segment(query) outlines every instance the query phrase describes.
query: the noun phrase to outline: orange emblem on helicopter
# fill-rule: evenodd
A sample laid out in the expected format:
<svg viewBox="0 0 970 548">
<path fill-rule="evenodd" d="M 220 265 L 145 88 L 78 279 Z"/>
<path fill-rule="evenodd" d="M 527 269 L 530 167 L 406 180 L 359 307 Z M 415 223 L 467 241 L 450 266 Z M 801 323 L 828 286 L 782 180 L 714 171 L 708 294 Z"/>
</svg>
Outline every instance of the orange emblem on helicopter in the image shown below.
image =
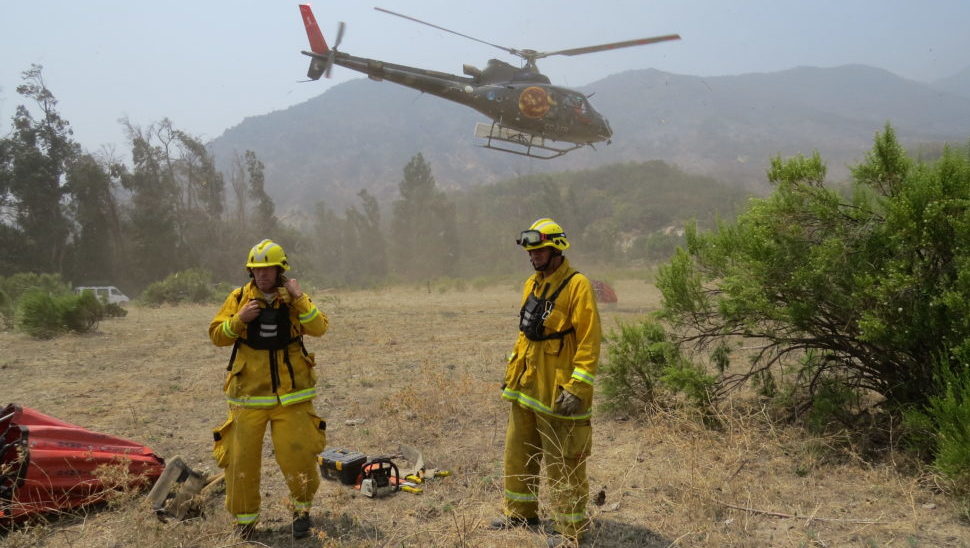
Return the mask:
<svg viewBox="0 0 970 548">
<path fill-rule="evenodd" d="M 532 86 L 523 90 L 519 98 L 519 110 L 526 116 L 532 118 L 541 118 L 550 110 L 550 102 L 548 94 L 543 88 Z"/>
</svg>

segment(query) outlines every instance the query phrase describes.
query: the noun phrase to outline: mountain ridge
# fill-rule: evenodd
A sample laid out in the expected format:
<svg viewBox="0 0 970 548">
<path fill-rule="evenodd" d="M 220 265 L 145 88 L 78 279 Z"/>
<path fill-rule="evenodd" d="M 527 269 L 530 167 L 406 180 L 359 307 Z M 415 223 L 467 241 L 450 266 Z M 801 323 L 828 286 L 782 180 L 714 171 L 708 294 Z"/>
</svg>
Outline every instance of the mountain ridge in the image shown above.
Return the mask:
<svg viewBox="0 0 970 548">
<path fill-rule="evenodd" d="M 963 142 L 970 136 L 970 98 L 930 85 L 901 78 L 888 71 L 864 65 L 845 65 L 831 68 L 797 67 L 778 72 L 708 77 L 673 74 L 654 69 L 624 71 L 575 89 L 592 95 L 593 107 L 610 119 L 614 131 L 613 144 L 575 151 L 555 160 L 534 160 L 480 148 L 472 134 L 474 125 L 487 119 L 471 109 L 397 85 L 356 79 L 331 87 L 316 97 L 289 108 L 247 118 L 208 144 L 225 173 L 233 156 L 252 149 L 266 166 L 266 188 L 281 209 L 310 207 L 319 200 L 338 207 L 356 202 L 356 193 L 365 188 L 383 202 L 394 199 L 404 164 L 419 151 L 428 161 L 441 188 L 460 189 L 529 174 L 590 168 L 617 162 L 663 160 L 692 173 L 713 176 L 752 190 L 765 187 L 764 171 L 773 155 L 810 154 L 817 149 L 829 165 L 832 178 L 845 177 L 847 164 L 858 162 L 871 147 L 872 136 L 890 122 L 904 144 Z"/>
</svg>

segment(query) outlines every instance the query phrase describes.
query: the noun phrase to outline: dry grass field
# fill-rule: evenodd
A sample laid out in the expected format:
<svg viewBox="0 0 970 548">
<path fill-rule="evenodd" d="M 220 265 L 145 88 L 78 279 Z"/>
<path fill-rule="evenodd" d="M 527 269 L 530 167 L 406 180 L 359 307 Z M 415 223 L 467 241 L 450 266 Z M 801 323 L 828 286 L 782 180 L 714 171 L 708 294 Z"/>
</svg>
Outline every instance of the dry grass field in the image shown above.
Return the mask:
<svg viewBox="0 0 970 548">
<path fill-rule="evenodd" d="M 393 452 L 402 441 L 422 449 L 428 465 L 451 470 L 454 475 L 427 484 L 424 494 L 401 493 L 373 501 L 340 484 L 323 481 L 312 512 L 317 528 L 312 538 L 295 542 L 290 536 L 286 489 L 267 444 L 264 448 L 263 511 L 255 546 L 546 546 L 541 535 L 524 531 L 494 533 L 484 527 L 502 509 L 501 462 L 507 406 L 499 397 L 505 356 L 515 336 L 519 284 L 511 282 L 496 286 L 446 291 L 411 288 L 314 294 L 316 302 L 330 316 L 331 329 L 323 338 L 307 340 L 309 349 L 317 353 L 320 393 L 315 406 L 328 421 L 328 445 L 376 455 Z M 589 467 L 592 493 L 605 492 L 604 504 L 589 506 L 596 527 L 584 546 L 970 546 L 970 528 L 929 478 L 899 471 L 893 453 L 874 463 L 834 449 L 840 440 L 813 437 L 775 422 L 752 405 L 739 401 L 726 404 L 720 430 L 707 429 L 684 412 L 662 412 L 641 420 L 594 416 L 594 445 Z M 147 444 L 163 457 L 181 455 L 195 468 L 216 472 L 210 453 L 211 429 L 223 422 L 226 410 L 221 390 L 228 349 L 212 346 L 205 332 L 217 304 L 154 308 L 129 307 L 129 317 L 102 322 L 94 334 L 37 341 L 18 333 L 0 333 L 0 404 L 15 402 L 80 425 Z M 104 506 L 51 521 L 32 524 L 0 537 L 0 546 L 91 547 L 226 547 L 246 544 L 231 535 L 232 523 L 218 494 L 206 501 L 206 517 L 182 523 L 161 523 L 151 513 L 142 493 L 120 493 Z M 615 284 L 621 303 L 601 309 L 606 331 L 656 308 L 660 297 L 653 285 L 633 280 Z"/>
</svg>

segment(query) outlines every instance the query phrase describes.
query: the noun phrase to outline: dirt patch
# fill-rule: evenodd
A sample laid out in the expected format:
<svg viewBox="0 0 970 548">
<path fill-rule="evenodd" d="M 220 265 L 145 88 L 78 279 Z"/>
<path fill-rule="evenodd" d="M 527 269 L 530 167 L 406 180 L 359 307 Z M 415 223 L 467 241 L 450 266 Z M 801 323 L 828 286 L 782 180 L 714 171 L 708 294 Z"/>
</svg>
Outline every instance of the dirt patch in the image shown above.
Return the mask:
<svg viewBox="0 0 970 548">
<path fill-rule="evenodd" d="M 386 500 L 371 500 L 338 483 L 324 481 L 315 501 L 316 536 L 297 543 L 290 538 L 286 489 L 267 443 L 264 447 L 263 505 L 258 543 L 271 546 L 545 546 L 542 535 L 521 531 L 494 533 L 484 527 L 501 509 L 502 448 L 508 408 L 499 396 L 505 356 L 515 338 L 519 284 L 464 291 L 428 292 L 426 288 L 319 293 L 315 299 L 330 318 L 331 328 L 321 339 L 309 339 L 306 346 L 317 354 L 320 393 L 315 406 L 328 421 L 328 444 L 376 455 L 392 452 L 402 441 L 422 448 L 429 465 L 450 469 L 454 475 L 427 485 L 424 495 L 400 493 Z M 589 468 L 594 496 L 602 492 L 602 505 L 589 506 L 597 527 L 586 544 L 600 546 L 966 546 L 970 533 L 948 499 L 889 465 L 856 460 L 832 464 L 813 457 L 813 448 L 826 442 L 773 424 L 764 416 L 741 408 L 726 412 L 723 430 L 713 431 L 678 413 L 662 414 L 640 422 L 594 415 L 594 446 Z M 211 344 L 205 331 L 217 305 L 152 308 L 131 307 L 129 317 L 102 322 L 97 333 L 39 342 L 15 333 L 0 333 L 0 403 L 16 402 L 88 428 L 144 442 L 164 457 L 182 455 L 191 466 L 212 471 L 211 430 L 224 420 L 226 409 L 221 390 L 229 350 Z M 141 495 L 132 494 L 81 515 L 32 526 L 0 538 L 8 546 L 232 546 L 231 521 L 217 496 L 208 501 L 206 519 L 180 524 L 162 524 L 152 517 Z M 657 289 L 641 281 L 616 282 L 620 303 L 602 308 L 606 331 L 657 308 Z"/>
</svg>

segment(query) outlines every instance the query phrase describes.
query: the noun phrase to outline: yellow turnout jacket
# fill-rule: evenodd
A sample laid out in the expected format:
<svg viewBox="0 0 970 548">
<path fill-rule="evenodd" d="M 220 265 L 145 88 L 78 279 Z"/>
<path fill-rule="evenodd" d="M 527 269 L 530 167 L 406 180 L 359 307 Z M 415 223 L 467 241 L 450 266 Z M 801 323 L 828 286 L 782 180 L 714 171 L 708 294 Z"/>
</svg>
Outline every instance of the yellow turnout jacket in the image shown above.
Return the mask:
<svg viewBox="0 0 970 548">
<path fill-rule="evenodd" d="M 290 341 L 285 348 L 277 350 L 256 349 L 246 344 L 247 324 L 238 318 L 238 313 L 250 300 L 263 298 L 262 294 L 252 281 L 231 293 L 210 323 L 208 333 L 215 346 L 234 346 L 231 363 L 227 373 L 224 388 L 228 402 L 232 405 L 256 408 L 267 408 L 279 405 L 289 405 L 313 399 L 315 393 L 316 375 L 313 370 L 315 363 L 313 354 L 306 352 L 300 337 L 304 335 L 319 336 L 325 333 L 328 327 L 328 319 L 313 303 L 307 294 L 303 293 L 298 299 L 293 299 L 284 288 L 277 288 L 278 293 L 273 302 L 266 305 L 277 309 L 284 303 L 289 307 Z"/>
<path fill-rule="evenodd" d="M 568 282 L 556 299 L 554 307 L 544 323 L 546 334 L 573 330 L 560 339 L 554 338 L 541 341 L 530 340 L 520 331 L 508 361 L 503 390 L 503 398 L 538 412 L 554 417 L 579 420 L 590 418 L 594 383 L 601 343 L 601 326 L 594 293 L 589 279 L 578 272 Z M 567 277 L 575 271 L 566 259 L 549 277 L 537 272 L 524 283 L 522 303 L 524 305 L 530 294 L 551 296 Z M 563 389 L 580 398 L 583 404 L 581 411 L 571 417 L 554 413 L 554 403 Z"/>
</svg>

